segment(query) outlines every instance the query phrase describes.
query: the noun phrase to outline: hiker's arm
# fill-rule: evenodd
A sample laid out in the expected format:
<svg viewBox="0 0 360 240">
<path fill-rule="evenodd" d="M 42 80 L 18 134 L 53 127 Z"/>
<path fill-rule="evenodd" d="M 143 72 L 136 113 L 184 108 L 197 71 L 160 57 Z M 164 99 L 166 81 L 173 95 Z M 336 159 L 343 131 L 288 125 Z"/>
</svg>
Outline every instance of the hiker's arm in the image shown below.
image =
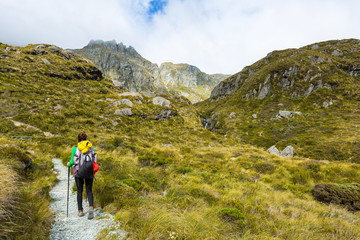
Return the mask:
<svg viewBox="0 0 360 240">
<path fill-rule="evenodd" d="M 68 165 L 68 167 L 70 167 L 74 165 L 74 158 L 77 148 L 78 147 L 74 147 L 72 150 L 71 159 Z"/>
<path fill-rule="evenodd" d="M 97 153 L 96 155 L 94 147 L 92 147 L 94 154 L 94 161 L 97 162 Z"/>
</svg>

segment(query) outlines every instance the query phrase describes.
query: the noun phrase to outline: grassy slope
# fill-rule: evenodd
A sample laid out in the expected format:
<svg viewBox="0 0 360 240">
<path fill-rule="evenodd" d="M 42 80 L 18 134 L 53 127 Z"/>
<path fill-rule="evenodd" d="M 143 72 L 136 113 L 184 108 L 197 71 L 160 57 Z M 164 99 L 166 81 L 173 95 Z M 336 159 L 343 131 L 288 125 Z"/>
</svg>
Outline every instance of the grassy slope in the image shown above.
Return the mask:
<svg viewBox="0 0 360 240">
<path fill-rule="evenodd" d="M 215 113 L 221 114 L 216 120 L 216 126 L 212 129 L 239 141 L 267 148 L 275 144 L 281 150 L 288 145 L 294 146 L 297 154 L 303 156 L 317 159 L 344 160 L 360 163 L 358 142 L 360 118 L 359 100 L 360 79 L 357 72 L 353 72 L 353 77 L 347 69 L 360 64 L 360 48 L 358 40 L 344 40 L 342 41 L 331 41 L 316 44 L 319 48 L 313 49 L 315 44 L 297 49 L 291 49 L 280 51 L 275 51 L 252 65 L 245 70 L 229 78 L 229 81 L 233 81 L 240 76 L 245 79 L 238 90 L 227 97 L 216 102 L 208 100 L 198 105 L 199 109 L 205 117 L 209 118 Z M 260 84 L 264 85 L 264 80 L 270 75 L 271 93 L 261 101 L 258 97 L 246 99 L 245 95 L 254 89 L 258 90 Z M 294 79 L 294 85 L 289 89 L 283 90 L 279 84 L 284 73 L 294 66 L 298 68 L 297 74 L 293 77 L 289 77 L 289 81 Z M 275 118 L 280 110 L 299 111 L 303 113 L 292 118 L 279 120 Z M 315 86 L 320 79 L 323 85 L 327 84 L 332 87 L 323 87 L 315 91 L 308 96 L 303 95 L 311 83 Z M 310 60 L 310 56 L 322 57 L 324 62 L 316 63 Z M 343 52 L 343 56 L 334 56 L 330 54 L 337 49 Z M 324 107 L 324 102 L 332 100 L 333 104 L 328 107 Z M 231 112 L 237 113 L 235 118 L 229 118 Z M 255 73 L 249 75 L 249 69 Z M 257 118 L 253 118 L 252 114 L 257 114 Z"/>
<path fill-rule="evenodd" d="M 18 48 L 19 52 L 6 52 L 10 57 L 0 61 L 1 67 L 16 68 L 23 63 L 23 70 L 0 74 L 3 107 L 0 123 L 2 141 L 11 141 L 25 149 L 37 149 L 34 156 L 41 156 L 38 163 L 48 163 L 54 154 L 65 161 L 69 159 L 72 146 L 76 145 L 76 136 L 79 131 L 86 130 L 96 149 L 101 167 L 94 185 L 95 203 L 116 215 L 119 224 L 129 232 L 132 239 L 168 239 L 172 237 L 179 239 L 321 239 L 360 239 L 359 213 L 352 213 L 338 206 L 321 204 L 311 197 L 312 186 L 317 183 L 359 183 L 360 169 L 358 165 L 350 163 L 318 161 L 299 157 L 286 159 L 271 155 L 261 149 L 252 146 L 239 144 L 230 139 L 205 130 L 200 123 L 196 110 L 183 98 L 163 96 L 170 99 L 177 116 L 165 121 L 155 121 L 152 116 L 164 108 L 152 104 L 151 99 L 144 96 L 141 104 L 135 104 L 133 108 L 134 116 L 129 117 L 113 115 L 116 108 L 109 105 L 115 100 L 123 98 L 107 78 L 91 80 L 91 76 L 64 78 L 50 77 L 42 74 L 52 68 L 53 73 L 75 75 L 74 66 L 79 65 L 89 69 L 93 66 L 77 58 L 67 60 L 52 52 L 43 56 L 26 55 L 27 48 Z M 7 117 L 32 125 L 42 130 L 54 133 L 57 137 L 46 138 L 40 131 L 15 126 Z M 12 135 L 30 135 L 34 137 L 33 144 L 8 139 Z M 43 180 L 39 172 L 32 174 L 34 179 Z M 41 58 L 45 58 L 57 64 L 45 64 Z M 1 164 L 6 164 L 9 157 L 1 159 Z M 23 61 L 28 56 L 32 56 L 32 62 Z M 104 239 L 107 233 L 106 229 L 99 238 Z M 38 184 L 42 190 L 48 185 Z M 64 106 L 58 110 L 53 109 L 58 105 Z M 134 98 L 126 97 L 135 102 Z M 13 234 L 23 234 L 19 231 Z"/>
</svg>

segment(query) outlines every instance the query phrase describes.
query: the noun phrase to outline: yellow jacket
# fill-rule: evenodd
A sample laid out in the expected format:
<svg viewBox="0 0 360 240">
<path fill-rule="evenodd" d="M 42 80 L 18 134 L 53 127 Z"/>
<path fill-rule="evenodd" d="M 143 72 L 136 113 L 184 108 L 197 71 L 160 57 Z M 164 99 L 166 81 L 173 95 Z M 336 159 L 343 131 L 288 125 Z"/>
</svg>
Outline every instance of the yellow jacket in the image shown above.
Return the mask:
<svg viewBox="0 0 360 240">
<path fill-rule="evenodd" d="M 78 147 L 79 149 L 82 153 L 86 153 L 92 146 L 91 142 L 87 140 L 83 141 L 82 141 L 78 143 Z"/>
</svg>

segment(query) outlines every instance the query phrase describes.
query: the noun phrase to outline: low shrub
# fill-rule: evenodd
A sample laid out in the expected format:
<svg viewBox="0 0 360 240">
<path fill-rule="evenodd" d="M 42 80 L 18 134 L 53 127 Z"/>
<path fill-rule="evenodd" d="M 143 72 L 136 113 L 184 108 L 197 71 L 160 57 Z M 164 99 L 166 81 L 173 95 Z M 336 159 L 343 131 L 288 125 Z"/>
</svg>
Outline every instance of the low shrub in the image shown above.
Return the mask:
<svg viewBox="0 0 360 240">
<path fill-rule="evenodd" d="M 220 210 L 218 214 L 222 220 L 223 219 L 225 221 L 232 222 L 236 223 L 240 225 L 244 225 L 245 223 L 245 217 L 238 209 L 234 208 L 225 208 L 221 210 Z"/>
<path fill-rule="evenodd" d="M 295 184 L 299 184 L 304 185 L 308 184 L 310 179 L 310 175 L 308 171 L 300 169 L 294 173 L 291 179 L 294 185 Z"/>
<path fill-rule="evenodd" d="M 145 188 L 145 184 L 139 180 L 137 179 L 126 179 L 122 180 L 122 182 L 129 186 L 133 188 L 137 191 L 140 191 L 144 189 Z"/>
<path fill-rule="evenodd" d="M 254 165 L 254 169 L 255 168 L 257 172 L 264 173 L 272 173 L 276 168 L 276 167 L 269 163 L 258 163 Z"/>
<path fill-rule="evenodd" d="M 192 172 L 192 168 L 186 167 L 179 167 L 181 168 L 176 168 L 175 170 L 177 173 L 184 174 L 191 172 Z"/>
<path fill-rule="evenodd" d="M 348 209 L 354 211 L 360 211 L 360 184 L 338 184 L 330 183 L 328 184 L 319 184 L 315 185 L 312 191 L 312 196 L 319 201 L 326 203 L 332 203 L 344 206 Z"/>
</svg>

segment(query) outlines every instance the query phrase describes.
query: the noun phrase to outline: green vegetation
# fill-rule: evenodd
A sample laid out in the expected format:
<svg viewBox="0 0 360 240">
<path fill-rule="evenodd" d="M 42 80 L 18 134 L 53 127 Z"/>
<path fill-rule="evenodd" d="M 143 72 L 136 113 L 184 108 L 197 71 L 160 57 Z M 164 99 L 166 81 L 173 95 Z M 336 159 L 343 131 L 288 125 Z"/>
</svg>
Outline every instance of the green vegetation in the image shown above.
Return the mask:
<svg viewBox="0 0 360 240">
<path fill-rule="evenodd" d="M 0 138 L 2 145 L 0 145 L 0 171 L 1 175 L 0 182 L 1 187 L 0 192 L 0 238 L 9 239 L 48 239 L 49 234 L 52 221 L 52 213 L 49 209 L 49 203 L 50 199 L 49 192 L 56 180 L 56 176 L 53 175 L 52 170 L 51 155 L 44 153 L 39 145 L 35 144 L 22 144 L 18 147 L 13 147 L 18 142 L 9 140 L 3 137 Z M 31 155 L 26 149 L 30 149 L 35 152 Z"/>
<path fill-rule="evenodd" d="M 315 159 L 341 160 L 360 163 L 359 144 L 358 138 L 359 134 L 360 111 L 358 102 L 360 94 L 360 51 L 359 40 L 351 39 L 347 40 L 323 42 L 311 45 L 298 49 L 290 49 L 279 51 L 274 51 L 264 58 L 227 79 L 228 84 L 238 82 L 239 88 L 229 95 L 220 95 L 196 105 L 203 119 L 211 120 L 213 124 L 208 124 L 208 129 L 233 139 L 240 143 L 247 143 L 267 149 L 273 145 L 280 149 L 284 149 L 287 145 L 292 145 L 295 149 L 295 154 Z M 279 110 L 293 112 L 293 117 L 278 119 Z M 265 98 L 259 99 L 259 93 L 266 85 L 271 89 Z M 334 51 L 341 51 L 342 55 L 337 56 Z M 230 113 L 235 113 L 235 117 L 230 117 Z M 224 98 L 217 100 L 219 96 Z"/>
<path fill-rule="evenodd" d="M 261 146 L 262 138 L 258 134 L 260 124 L 266 125 L 264 114 L 270 116 L 278 111 L 270 100 L 230 100 L 237 103 L 244 102 L 243 109 L 236 108 L 236 118 L 226 119 L 230 112 L 219 112 L 219 133 L 222 128 L 227 136 L 205 130 L 201 123 L 197 111 L 185 98 L 168 95 L 162 95 L 171 101 L 172 109 L 152 104 L 151 97 L 119 96 L 122 92 L 113 85 L 109 79 L 86 74 L 95 71 L 93 65 L 76 56 L 69 59 L 48 48 L 43 48 L 50 53 L 42 55 L 31 55 L 36 45 L 5 51 L 8 46 L 0 44 L 0 88 L 2 109 L 0 122 L 1 144 L 13 144 L 18 147 L 1 146 L 0 151 L 6 151 L 0 157 L 0 169 L 11 169 L 1 173 L 1 184 L 9 187 L 1 189 L 0 209 L 16 219 L 1 220 L 2 232 L 11 238 L 24 239 L 34 236 L 46 238 L 50 227 L 51 217 L 48 207 L 48 192 L 56 178 L 50 170 L 52 156 L 60 157 L 65 163 L 70 157 L 71 149 L 75 145 L 78 132 L 86 131 L 98 154 L 100 168 L 94 185 L 95 205 L 115 214 L 115 219 L 132 239 L 360 239 L 359 212 L 350 211 L 338 204 L 323 204 L 314 198 L 314 185 L 335 183 L 342 187 L 360 183 L 360 168 L 356 161 L 345 161 L 341 156 L 353 155 L 338 138 L 339 146 L 333 142 L 332 132 L 323 125 L 336 124 L 337 128 L 348 128 L 349 136 L 344 136 L 345 142 L 351 138 L 355 141 L 356 133 L 349 133 L 354 129 L 340 123 L 356 121 L 356 108 L 352 113 L 354 118 L 349 117 L 346 106 L 352 107 L 350 100 L 341 106 L 333 105 L 326 110 L 329 115 L 322 115 L 323 110 L 317 110 L 321 117 L 315 117 L 302 109 L 303 114 L 294 118 L 279 120 L 274 126 L 269 119 L 267 123 L 276 133 L 299 134 L 304 138 L 302 149 L 310 148 L 312 144 L 325 144 L 331 142 L 329 148 L 338 149 L 339 162 L 302 157 L 282 158 L 268 153 L 261 148 L 241 142 L 259 138 L 257 145 Z M 116 109 L 127 107 L 123 105 L 116 106 L 112 103 L 126 98 L 133 102 L 132 116 L 114 115 Z M 165 120 L 155 120 L 154 116 L 163 110 L 170 110 L 176 114 Z M 289 104 L 294 102 L 305 109 L 316 108 L 289 97 Z M 22 170 L 19 161 L 27 162 L 31 157 L 32 169 Z M 252 109 L 259 109 L 264 106 L 270 106 L 267 111 L 257 111 L 258 118 L 251 118 Z M 24 202 L 26 211 L 17 212 L 11 206 Z M 32 142 L 24 142 L 11 136 L 33 136 Z M 211 114 L 210 109 L 216 109 L 208 102 L 203 104 L 209 112 L 201 108 L 202 114 Z M 24 218 L 20 229 L 14 224 L 25 212 L 30 218 Z M 324 136 L 315 141 L 310 133 L 323 132 Z M 276 140 L 277 146 L 282 149 L 289 142 Z M 102 239 L 112 229 L 105 229 L 97 238 Z M 333 108 L 338 109 L 335 122 L 330 114 Z M 76 70 L 82 68 L 86 75 L 77 75 Z M 25 123 L 36 128 L 23 125 L 16 126 L 14 121 Z M 273 139 L 263 134 L 268 144 L 272 144 Z M 43 132 L 49 132 L 55 135 L 47 138 Z M 224 99 L 218 102 L 221 107 L 228 100 Z M 50 64 L 44 62 L 41 58 L 46 58 Z M 247 130 L 248 134 L 242 133 L 241 129 Z M 29 225 L 26 221 L 38 223 Z M 244 122 L 238 121 L 241 115 Z M 13 203 L 7 199 L 15 199 Z"/>
<path fill-rule="evenodd" d="M 341 205 L 345 205 L 348 209 L 357 211 L 360 210 L 360 184 L 320 184 L 314 186 L 313 193 L 314 197 L 320 201 L 327 203 L 332 203 Z"/>
</svg>

